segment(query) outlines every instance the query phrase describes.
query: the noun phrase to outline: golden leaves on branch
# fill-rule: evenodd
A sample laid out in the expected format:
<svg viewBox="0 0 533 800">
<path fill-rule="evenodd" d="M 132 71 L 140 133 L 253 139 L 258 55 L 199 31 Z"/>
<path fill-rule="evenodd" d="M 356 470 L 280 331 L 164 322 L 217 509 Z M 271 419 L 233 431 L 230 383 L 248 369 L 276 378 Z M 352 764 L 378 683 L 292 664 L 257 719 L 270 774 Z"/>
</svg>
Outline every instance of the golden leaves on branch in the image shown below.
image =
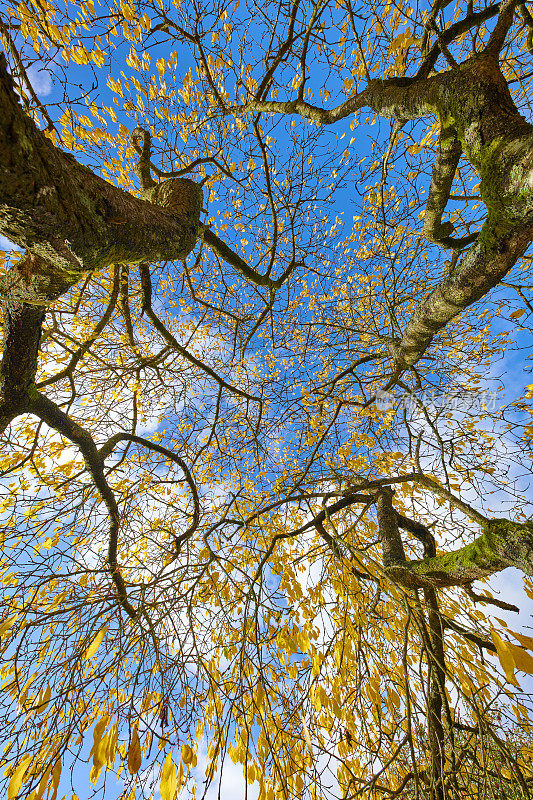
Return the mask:
<svg viewBox="0 0 533 800">
<path fill-rule="evenodd" d="M 32 755 L 26 755 L 19 763 L 15 769 L 11 777 L 8 789 L 8 800 L 13 800 L 18 794 L 22 785 L 24 778 L 32 759 Z"/>
<path fill-rule="evenodd" d="M 83 659 L 87 660 L 93 657 L 101 644 L 105 635 L 107 631 L 107 627 L 102 629 L 98 632 L 89 646 L 88 646 L 83 655 Z"/>
<path fill-rule="evenodd" d="M 491 637 L 496 649 L 497 655 L 508 682 L 520 690 L 520 685 L 515 676 L 515 669 L 529 674 L 533 674 L 533 657 L 524 649 L 501 638 L 497 631 L 491 629 Z M 530 649 L 533 649 L 533 638 L 517 633 L 512 632 L 516 639 Z"/>
<path fill-rule="evenodd" d="M 160 792 L 162 800 L 175 800 L 177 792 L 177 779 L 176 768 L 172 761 L 172 754 L 170 751 L 166 757 L 161 770 L 160 785 Z M 187 748 L 192 752 L 191 748 L 187 745 L 183 745 L 182 752 L 182 758 L 183 756 L 183 748 Z"/>
</svg>

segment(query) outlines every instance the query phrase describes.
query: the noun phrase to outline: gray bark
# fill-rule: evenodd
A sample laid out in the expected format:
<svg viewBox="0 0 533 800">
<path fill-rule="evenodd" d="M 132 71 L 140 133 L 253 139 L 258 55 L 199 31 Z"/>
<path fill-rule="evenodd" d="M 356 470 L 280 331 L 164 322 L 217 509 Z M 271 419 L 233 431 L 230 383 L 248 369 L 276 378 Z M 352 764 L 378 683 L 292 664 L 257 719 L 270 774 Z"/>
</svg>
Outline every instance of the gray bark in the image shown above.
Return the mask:
<svg viewBox="0 0 533 800">
<path fill-rule="evenodd" d="M 465 247 L 473 237 L 457 240 L 451 237 L 449 223 L 441 222 L 461 150 L 479 174 L 481 197 L 487 207 L 487 218 L 476 240 L 450 275 L 443 279 L 426 298 L 422 299 L 391 352 L 399 370 L 412 366 L 424 355 L 433 338 L 452 319 L 483 296 L 501 281 L 526 250 L 533 238 L 533 128 L 518 112 L 499 66 L 498 55 L 512 18 L 513 2 L 504 6 L 487 50 L 444 73 L 428 77 L 425 67 L 418 76 L 370 81 L 366 89 L 331 111 L 313 106 L 299 99 L 286 101 L 250 101 L 243 110 L 300 115 L 319 124 L 331 124 L 366 107 L 383 117 L 401 121 L 437 116 L 441 122 L 442 143 L 435 165 L 427 211 L 425 234 L 431 241 L 450 248 Z"/>
</svg>

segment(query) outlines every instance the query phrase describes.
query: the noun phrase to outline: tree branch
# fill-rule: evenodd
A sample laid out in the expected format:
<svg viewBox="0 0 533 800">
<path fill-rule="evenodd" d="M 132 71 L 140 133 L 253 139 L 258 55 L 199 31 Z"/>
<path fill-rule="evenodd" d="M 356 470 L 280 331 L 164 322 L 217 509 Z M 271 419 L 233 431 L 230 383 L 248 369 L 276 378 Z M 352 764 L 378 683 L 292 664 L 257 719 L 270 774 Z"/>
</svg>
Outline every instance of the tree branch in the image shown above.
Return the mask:
<svg viewBox="0 0 533 800">
<path fill-rule="evenodd" d="M 516 567 L 529 575 L 533 574 L 533 522 L 518 523 L 501 519 L 492 519 L 484 527 L 482 534 L 471 543 L 457 550 L 440 554 L 434 557 L 417 561 L 403 562 L 399 559 L 388 566 L 387 572 L 392 579 L 409 588 L 414 588 L 430 586 L 436 588 L 470 584 L 473 580 L 479 580 L 501 571 L 510 566 Z M 384 527 L 384 536 L 388 535 Z"/>
<path fill-rule="evenodd" d="M 29 394 L 27 410 L 37 416 L 51 428 L 62 435 L 78 447 L 83 456 L 86 467 L 107 509 L 110 518 L 109 539 L 107 560 L 109 573 L 116 589 L 119 603 L 131 619 L 137 619 L 137 612 L 128 600 L 126 588 L 117 559 L 118 551 L 118 536 L 120 528 L 120 516 L 118 506 L 114 494 L 106 480 L 103 468 L 104 463 L 97 449 L 91 434 L 83 427 L 76 423 L 53 402 L 35 390 Z"/>
<path fill-rule="evenodd" d="M 102 461 L 106 460 L 112 452 L 116 445 L 123 441 L 134 442 L 162 455 L 177 464 L 183 472 L 192 494 L 194 511 L 192 523 L 185 532 L 179 536 L 175 537 L 177 554 L 179 553 L 179 548 L 183 542 L 191 538 L 198 526 L 200 518 L 200 505 L 198 493 L 194 479 L 185 461 L 179 456 L 167 448 L 159 444 L 153 442 L 143 437 L 124 432 L 119 432 L 112 437 L 99 449 L 99 455 Z"/>
<path fill-rule="evenodd" d="M 192 354 L 178 342 L 168 329 L 163 324 L 152 308 L 152 302 L 151 297 L 152 291 L 150 271 L 148 263 L 141 263 L 140 268 L 142 295 L 142 309 L 156 329 L 169 345 L 188 361 L 214 380 L 222 387 L 236 395 L 240 396 L 252 401 L 261 402 L 260 398 L 255 397 L 240 389 L 228 383 L 222 378 L 210 367 Z"/>
</svg>

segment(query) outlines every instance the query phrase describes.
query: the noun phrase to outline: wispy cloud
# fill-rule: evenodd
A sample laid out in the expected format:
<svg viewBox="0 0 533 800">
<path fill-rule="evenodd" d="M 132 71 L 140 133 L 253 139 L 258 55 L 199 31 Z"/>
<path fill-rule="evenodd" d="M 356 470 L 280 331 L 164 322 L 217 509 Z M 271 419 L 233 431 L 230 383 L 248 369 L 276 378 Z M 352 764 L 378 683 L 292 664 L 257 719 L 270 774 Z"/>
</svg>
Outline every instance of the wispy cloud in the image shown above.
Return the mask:
<svg viewBox="0 0 533 800">
<path fill-rule="evenodd" d="M 27 75 L 37 95 L 42 96 L 46 96 L 51 93 L 53 84 L 52 76 L 51 72 L 37 64 L 34 64 L 27 69 Z"/>
</svg>

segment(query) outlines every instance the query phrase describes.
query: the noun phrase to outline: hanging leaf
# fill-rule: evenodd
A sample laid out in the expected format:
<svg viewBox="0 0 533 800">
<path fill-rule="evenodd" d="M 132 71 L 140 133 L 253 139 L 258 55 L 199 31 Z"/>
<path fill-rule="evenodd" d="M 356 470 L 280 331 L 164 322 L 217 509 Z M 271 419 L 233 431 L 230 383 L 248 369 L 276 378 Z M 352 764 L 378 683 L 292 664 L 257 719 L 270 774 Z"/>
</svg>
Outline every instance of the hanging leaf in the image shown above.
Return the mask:
<svg viewBox="0 0 533 800">
<path fill-rule="evenodd" d="M 504 641 L 493 628 L 491 631 L 491 637 L 496 649 L 501 666 L 506 676 L 507 681 L 516 687 L 520 688 L 518 683 L 514 674 L 514 668 L 515 664 L 512 653 L 511 648 L 508 643 Z"/>
<path fill-rule="evenodd" d="M 512 644 L 510 644 L 511 652 L 516 668 L 521 671 L 525 672 L 529 674 L 533 674 L 533 657 L 527 651 L 520 647 Z"/>
<path fill-rule="evenodd" d="M 40 692 L 37 698 L 36 705 L 37 706 L 36 711 L 42 713 L 47 707 L 51 698 L 51 687 L 47 686 L 45 689 Z"/>
<path fill-rule="evenodd" d="M 301 714 L 302 724 L 302 729 L 305 741 L 310 754 L 312 758 L 314 758 L 314 754 L 313 750 L 311 737 L 303 714 Z"/>
<path fill-rule="evenodd" d="M 15 769 L 10 780 L 8 791 L 8 800 L 13 800 L 18 795 L 26 772 L 32 760 L 32 755 L 26 755 L 19 763 Z"/>
<path fill-rule="evenodd" d="M 512 635 L 519 641 L 522 646 L 528 649 L 533 651 L 533 637 L 528 636 L 517 632 L 511 631 Z"/>
<path fill-rule="evenodd" d="M 139 770 L 141 765 L 142 759 L 141 746 L 137 728 L 135 728 L 132 733 L 130 744 L 128 750 L 128 767 L 130 774 L 135 775 Z"/>
<path fill-rule="evenodd" d="M 61 760 L 57 758 L 57 760 L 52 771 L 52 782 L 53 792 L 50 800 L 55 800 L 57 793 L 59 785 L 62 767 Z"/>
<path fill-rule="evenodd" d="M 188 765 L 192 763 L 194 756 L 194 752 L 191 747 L 187 744 L 182 744 L 182 759 L 184 764 Z"/>
<path fill-rule="evenodd" d="M 107 631 L 107 627 L 100 630 L 96 635 L 92 642 L 85 651 L 82 657 L 87 660 L 93 657 L 102 642 L 105 635 Z"/>
<path fill-rule="evenodd" d="M 176 769 L 172 761 L 172 755 L 170 751 L 167 755 L 161 771 L 160 786 L 160 791 L 162 800 L 174 800 L 177 792 L 177 780 Z"/>
</svg>

